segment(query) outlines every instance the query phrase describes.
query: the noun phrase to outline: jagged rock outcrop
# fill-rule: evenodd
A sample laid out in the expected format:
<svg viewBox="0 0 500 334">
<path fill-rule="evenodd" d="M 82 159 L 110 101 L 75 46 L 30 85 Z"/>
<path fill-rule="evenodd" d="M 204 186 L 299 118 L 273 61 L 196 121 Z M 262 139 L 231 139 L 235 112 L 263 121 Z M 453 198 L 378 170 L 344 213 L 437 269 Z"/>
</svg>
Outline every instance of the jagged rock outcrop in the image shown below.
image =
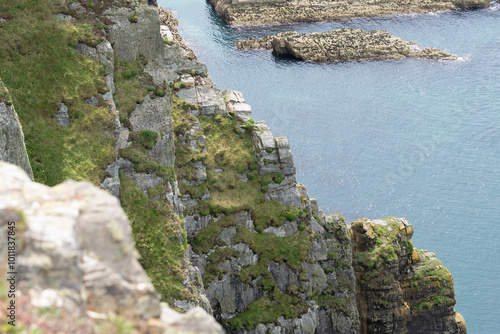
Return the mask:
<svg viewBox="0 0 500 334">
<path fill-rule="evenodd" d="M 453 279 L 450 273 L 435 256 L 434 253 L 415 249 L 410 240 L 414 231 L 410 223 L 404 219 L 396 218 L 389 218 L 382 220 L 373 220 L 363 219 L 352 223 L 351 228 L 357 287 L 357 300 L 361 323 L 361 333 L 467 333 L 463 317 L 453 309 L 456 301 L 454 296 Z"/>
<path fill-rule="evenodd" d="M 306 61 L 321 62 L 337 62 L 358 60 L 378 60 L 387 59 L 420 58 L 439 60 L 456 60 L 457 56 L 435 48 L 426 48 L 422 50 L 418 50 L 416 42 L 408 42 L 391 35 L 386 31 L 366 31 L 359 29 L 339 29 L 321 33 L 309 33 L 283 32 L 276 35 L 270 35 L 257 39 L 252 38 L 244 40 L 239 40 L 236 44 L 239 49 L 249 49 L 264 48 L 270 50 L 277 56 L 289 56 Z"/>
<path fill-rule="evenodd" d="M 17 114 L 12 103 L 11 96 L 1 80 L 0 81 L 0 160 L 15 164 L 24 169 L 31 179 L 33 179 L 33 174 L 26 150 L 22 128 L 22 127 Z"/>
<path fill-rule="evenodd" d="M 68 181 L 52 188 L 33 182 L 16 166 L 0 162 L 0 178 L 4 185 L 0 191 L 0 223 L 2 234 L 6 235 L 8 227 L 15 226 L 16 260 L 8 270 L 16 272 L 16 298 L 25 310 L 35 315 L 35 309 L 53 307 L 62 309 L 55 327 L 48 330 L 65 328 L 68 333 L 89 325 L 89 332 L 93 332 L 90 324 L 101 321 L 106 322 L 117 316 L 124 322 L 131 321 L 139 332 L 161 333 L 166 329 L 168 333 L 177 332 L 222 333 L 221 327 L 210 316 L 200 309 L 181 317 L 165 305 L 161 306 L 153 286 L 137 260 L 129 222 L 116 198 L 86 182 Z M 7 266 L 7 244 L 3 241 L 0 245 L 1 262 L 0 271 L 5 274 Z M 193 324 L 193 319 L 199 319 L 203 326 Z M 18 326 L 31 324 L 18 322 Z"/>
<path fill-rule="evenodd" d="M 179 198 L 178 184 L 172 170 L 175 159 L 173 137 L 171 93 L 168 84 L 181 77 L 179 73 L 186 70 L 206 73 L 206 66 L 188 58 L 186 53 L 180 45 L 169 38 L 162 36 L 171 30 L 164 22 L 160 23 L 158 8 L 137 5 L 133 8 L 113 7 L 103 12 L 103 16 L 114 24 L 109 29 L 108 39 L 113 43 L 114 58 L 120 61 L 131 62 L 141 62 L 145 64 L 142 75 L 151 78 L 156 90 L 149 92 L 141 102 L 136 104 L 134 110 L 128 114 L 122 124 L 118 123 L 115 127 L 119 137 L 115 146 L 122 157 L 105 169 L 111 174 L 100 185 L 121 199 L 124 206 L 130 206 L 130 202 L 124 203 L 121 193 L 124 187 L 121 181 L 124 176 L 136 184 L 146 197 L 145 201 L 153 201 L 172 205 L 172 210 L 178 215 L 182 214 L 183 206 Z M 192 266 L 188 257 L 181 253 L 170 266 L 182 268 L 177 278 L 191 295 L 187 300 L 175 299 L 172 304 L 178 309 L 189 310 L 201 305 L 209 313 L 213 312 L 205 295 L 198 269 Z M 182 229 L 178 216 L 163 217 L 165 225 L 172 227 L 172 233 L 177 235 L 178 248 L 182 248 Z M 151 141 L 147 148 L 139 143 L 146 138 Z M 207 89 L 203 96 L 208 96 L 211 91 Z M 162 270 L 153 269 L 158 275 Z M 170 24 L 173 32 L 175 24 Z"/>
<path fill-rule="evenodd" d="M 465 9 L 484 8 L 489 5 L 489 0 L 447 0 L 431 1 L 427 0 L 405 1 L 394 0 L 382 2 L 377 2 L 366 0 L 357 1 L 311 0 L 288 1 L 284 0 L 210 0 L 220 15 L 229 23 L 235 25 L 248 25 L 279 24 L 295 22 L 304 22 L 327 21 L 358 17 L 369 17 L 396 14 L 420 13 L 461 8 Z"/>
</svg>

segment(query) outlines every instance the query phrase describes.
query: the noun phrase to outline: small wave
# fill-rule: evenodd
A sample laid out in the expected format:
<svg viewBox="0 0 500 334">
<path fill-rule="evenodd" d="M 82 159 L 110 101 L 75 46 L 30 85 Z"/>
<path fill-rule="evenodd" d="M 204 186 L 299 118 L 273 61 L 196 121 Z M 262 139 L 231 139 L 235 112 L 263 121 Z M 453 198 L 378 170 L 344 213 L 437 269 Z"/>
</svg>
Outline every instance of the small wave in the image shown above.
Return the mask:
<svg viewBox="0 0 500 334">
<path fill-rule="evenodd" d="M 471 61 L 471 57 L 465 56 L 460 56 L 455 60 L 458 62 L 467 62 Z"/>
<path fill-rule="evenodd" d="M 500 11 L 500 3 L 498 2 L 491 2 L 489 7 L 488 8 L 489 11 Z"/>
</svg>

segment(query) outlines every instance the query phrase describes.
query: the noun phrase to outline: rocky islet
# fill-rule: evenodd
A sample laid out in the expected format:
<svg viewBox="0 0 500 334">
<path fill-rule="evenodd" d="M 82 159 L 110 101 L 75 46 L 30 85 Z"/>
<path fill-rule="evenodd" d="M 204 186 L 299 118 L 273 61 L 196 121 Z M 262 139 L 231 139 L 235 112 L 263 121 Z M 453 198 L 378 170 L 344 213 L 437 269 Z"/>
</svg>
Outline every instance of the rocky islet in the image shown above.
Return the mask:
<svg viewBox="0 0 500 334">
<path fill-rule="evenodd" d="M 489 6 L 489 1 L 483 0 L 455 0 L 431 1 L 427 0 L 409 1 L 400 1 L 396 0 L 384 1 L 363 0 L 355 1 L 309 0 L 290 1 L 281 0 L 210 0 L 219 14 L 231 25 L 248 25 L 281 24 L 338 20 L 356 17 L 370 17 L 397 14 L 423 13 L 447 10 L 483 8 Z"/>
<path fill-rule="evenodd" d="M 263 49 L 272 50 L 276 56 L 290 56 L 304 61 L 321 62 L 338 62 L 349 61 L 398 59 L 409 58 L 416 58 L 438 60 L 456 60 L 458 57 L 441 50 L 431 47 L 419 50 L 416 42 L 407 42 L 384 31 L 366 31 L 359 29 L 339 29 L 321 33 L 310 33 L 284 32 L 273 35 L 268 35 L 258 39 L 253 38 L 237 41 L 236 45 L 238 49 Z"/>
</svg>

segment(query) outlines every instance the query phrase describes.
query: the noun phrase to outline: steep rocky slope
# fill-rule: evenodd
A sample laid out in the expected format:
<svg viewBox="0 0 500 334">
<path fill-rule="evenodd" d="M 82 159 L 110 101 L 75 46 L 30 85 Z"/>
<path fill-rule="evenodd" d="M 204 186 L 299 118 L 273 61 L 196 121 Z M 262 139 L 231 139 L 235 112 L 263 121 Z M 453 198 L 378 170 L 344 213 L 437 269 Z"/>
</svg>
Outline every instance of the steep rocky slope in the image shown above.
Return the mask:
<svg viewBox="0 0 500 334">
<path fill-rule="evenodd" d="M 5 237 L 8 231 L 16 245 L 0 243 L 0 272 L 10 278 L 10 283 L 16 286 L 6 289 L 4 281 L 0 303 L 3 309 L 14 304 L 17 314 L 12 320 L 2 311 L 2 331 L 9 329 L 6 321 L 12 321 L 19 333 L 32 331 L 76 333 L 193 333 L 222 333 L 222 329 L 211 316 L 199 309 L 185 315 L 180 315 L 165 304 L 161 305 L 152 284 L 137 260 L 130 225 L 117 199 L 87 182 L 68 181 L 53 188 L 33 182 L 17 167 L 0 161 L 0 175 L 3 185 L 0 191 L 0 229 Z M 3 295 L 8 289 L 9 295 Z"/>
<path fill-rule="evenodd" d="M 277 56 L 290 56 L 304 61 L 323 62 L 333 62 L 369 60 L 416 58 L 439 60 L 457 60 L 456 56 L 435 48 L 426 48 L 422 50 L 418 50 L 416 42 L 408 42 L 391 35 L 386 31 L 366 31 L 359 29 L 337 29 L 322 33 L 299 33 L 291 31 L 270 35 L 257 39 L 253 38 L 237 41 L 237 49 L 255 49 L 262 48 L 270 50 Z"/>
<path fill-rule="evenodd" d="M 296 178 L 295 166 L 287 137 L 274 138 L 268 126 L 251 118 L 251 108 L 240 93 L 232 90 L 220 91 L 207 74 L 207 70 L 184 45 L 175 27 L 176 22 L 170 13 L 148 6 L 146 1 L 79 1 L 62 2 L 45 0 L 46 14 L 30 16 L 33 23 L 50 25 L 57 37 L 75 30 L 76 37 L 55 38 L 50 46 L 36 44 L 20 58 L 15 47 L 0 50 L 10 56 L 0 59 L 12 66 L 28 66 L 16 60 L 25 57 L 37 57 L 55 47 L 68 56 L 58 76 L 71 68 L 84 69 L 58 83 L 63 93 L 41 85 L 36 87 L 50 97 L 46 103 L 27 106 L 31 101 L 15 75 L 4 65 L 0 72 L 11 89 L 22 123 L 26 121 L 31 129 L 25 140 L 36 177 L 50 183 L 77 175 L 102 187 L 118 198 L 129 220 L 141 264 L 162 300 L 178 310 L 190 310 L 199 305 L 218 319 L 228 333 L 355 333 L 375 330 L 383 332 L 412 332 L 419 328 L 429 328 L 436 332 L 464 333 L 464 321 L 455 313 L 452 281 L 440 282 L 439 273 L 427 268 L 426 257 L 415 250 L 413 262 L 400 263 L 408 271 L 404 276 L 395 270 L 395 257 L 406 258 L 399 237 L 388 239 L 392 248 L 354 241 L 364 239 L 356 224 L 349 228 L 340 215 L 325 216 Z M 60 215 L 73 214 L 65 229 L 74 226 L 70 235 L 82 233 L 87 227 L 80 224 L 81 217 L 92 205 L 76 191 L 82 187 L 96 198 L 95 210 L 117 203 L 86 184 L 65 183 L 53 190 L 36 185 L 51 196 L 52 209 L 62 208 Z M 96 241 L 107 237 L 103 244 L 127 249 L 127 261 L 134 263 L 129 242 L 113 240 L 114 227 L 106 223 L 108 214 L 116 214 L 121 231 L 127 227 L 122 213 L 107 212 L 99 230 L 90 230 Z M 122 277 L 127 277 L 126 267 L 138 269 L 137 264 L 120 266 L 110 251 L 97 248 L 97 260 Z M 38 143 L 38 137 L 29 121 L 46 125 L 54 141 L 44 141 L 46 151 L 57 149 L 52 157 L 63 157 L 58 168 Z M 8 7 L 8 18 L 0 23 L 5 30 L 14 32 L 24 10 L 43 11 L 28 1 L 24 8 Z M 137 294 L 131 289 L 119 294 L 117 303 L 110 299 L 111 311 L 129 317 L 120 307 L 122 299 L 136 303 Z M 363 283 L 366 277 L 377 277 L 380 273 L 392 278 L 382 292 Z M 158 307 L 149 313 L 132 315 L 139 331 L 142 320 L 158 319 Z M 83 305 L 77 297 L 74 303 L 81 308 L 90 305 L 99 313 L 107 308 L 96 297 Z M 84 256 L 85 242 L 92 244 L 94 238 L 84 237 L 69 262 Z M 68 128 L 57 121 L 63 104 L 67 106 Z M 59 189 L 79 194 L 69 205 Z M 85 81 L 85 89 L 71 91 L 75 78 Z M 147 294 L 151 300 L 144 305 L 156 305 L 158 301 L 149 285 Z M 46 69 L 28 67 L 24 70 L 47 76 Z M 47 288 L 57 289 L 61 280 L 53 280 Z M 146 283 L 143 274 L 138 274 L 137 283 Z M 80 273 L 86 269 L 67 266 Z M 386 307 L 379 315 L 381 300 Z M 96 283 L 85 290 L 91 294 Z M 400 319 L 394 316 L 400 311 L 404 313 Z M 64 270 L 66 262 L 57 261 Z M 66 207 L 76 209 L 68 213 Z"/>
<path fill-rule="evenodd" d="M 490 4 L 488 0 L 447 0 L 431 1 L 427 0 L 407 1 L 394 0 L 388 1 L 371 1 L 367 0 L 349 1 L 321 0 L 298 0 L 294 1 L 280 0 L 210 0 L 218 12 L 229 24 L 238 25 L 280 24 L 294 22 L 304 22 L 327 21 L 358 17 L 368 17 L 397 14 L 420 13 L 460 8 L 464 9 L 485 8 Z"/>
</svg>

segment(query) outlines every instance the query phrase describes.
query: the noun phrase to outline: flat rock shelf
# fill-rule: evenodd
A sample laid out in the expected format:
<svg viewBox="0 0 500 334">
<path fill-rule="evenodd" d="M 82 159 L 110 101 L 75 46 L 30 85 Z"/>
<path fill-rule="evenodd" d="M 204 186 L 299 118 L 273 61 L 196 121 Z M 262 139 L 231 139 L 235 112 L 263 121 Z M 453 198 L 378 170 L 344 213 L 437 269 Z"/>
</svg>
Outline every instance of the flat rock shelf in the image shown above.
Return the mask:
<svg viewBox="0 0 500 334">
<path fill-rule="evenodd" d="M 271 50 L 278 56 L 290 56 L 304 61 L 321 62 L 334 62 L 412 58 L 420 58 L 436 60 L 456 60 L 458 57 L 444 51 L 431 47 L 422 50 L 418 48 L 417 42 L 409 42 L 394 36 L 383 30 L 367 31 L 359 29 L 338 29 L 320 33 L 300 33 L 292 31 L 284 32 L 273 35 L 268 35 L 258 39 L 252 38 L 236 41 L 237 49 L 257 49 L 261 48 Z"/>
</svg>

